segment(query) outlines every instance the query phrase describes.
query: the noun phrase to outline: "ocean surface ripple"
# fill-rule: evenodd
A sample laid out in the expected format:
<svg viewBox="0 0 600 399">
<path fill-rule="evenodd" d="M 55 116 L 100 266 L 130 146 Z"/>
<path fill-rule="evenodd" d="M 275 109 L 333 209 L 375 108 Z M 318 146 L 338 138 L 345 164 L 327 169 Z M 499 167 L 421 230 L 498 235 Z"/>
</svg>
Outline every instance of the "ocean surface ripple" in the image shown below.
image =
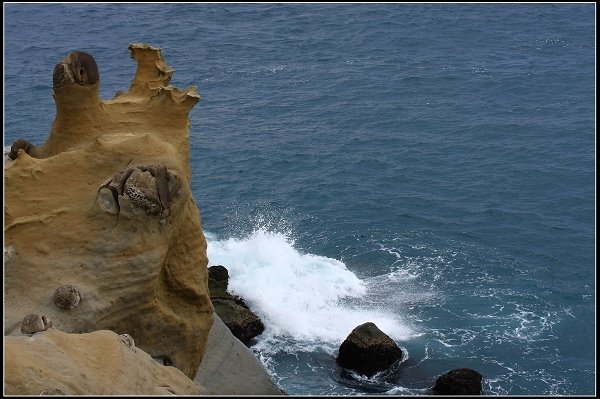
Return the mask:
<svg viewBox="0 0 600 399">
<path fill-rule="evenodd" d="M 171 83 L 178 87 L 197 86 L 202 99 L 190 114 L 192 188 L 207 236 L 210 265 L 221 264 L 230 269 L 230 290 L 243 296 L 267 326 L 252 348 L 276 381 L 290 394 L 315 395 L 364 394 L 425 395 L 437 376 L 453 368 L 470 367 L 483 374 L 486 395 L 592 395 L 595 388 L 595 4 L 69 4 L 4 4 L 4 146 L 21 137 L 42 145 L 56 115 L 51 92 L 53 65 L 73 49 L 93 53 L 100 69 L 102 98 L 128 88 L 135 67 L 126 45 L 140 41 L 161 47 L 168 64 L 176 70 Z M 357 324 L 372 320 L 409 354 L 399 371 L 370 380 L 342 371 L 334 364 L 338 346 Z"/>
</svg>

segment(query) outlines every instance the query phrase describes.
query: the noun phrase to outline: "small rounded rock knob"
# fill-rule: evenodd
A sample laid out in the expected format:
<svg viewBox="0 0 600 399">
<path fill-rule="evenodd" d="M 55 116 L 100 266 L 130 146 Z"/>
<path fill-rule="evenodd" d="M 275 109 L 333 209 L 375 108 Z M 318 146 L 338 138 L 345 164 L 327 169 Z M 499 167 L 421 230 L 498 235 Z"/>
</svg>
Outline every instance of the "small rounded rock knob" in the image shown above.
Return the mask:
<svg viewBox="0 0 600 399">
<path fill-rule="evenodd" d="M 45 316 L 37 314 L 29 314 L 25 316 L 21 324 L 21 333 L 25 335 L 32 335 L 38 332 L 44 331 L 52 326 L 52 322 Z"/>
<path fill-rule="evenodd" d="M 63 86 L 72 84 L 85 85 L 91 85 L 96 84 L 99 80 L 99 74 L 97 65 L 92 55 L 84 52 L 74 51 L 66 56 L 63 60 L 56 64 L 53 74 L 53 85 L 54 89 Z"/>
<path fill-rule="evenodd" d="M 77 289 L 70 285 L 63 285 L 57 289 L 54 293 L 54 301 L 57 307 L 65 310 L 69 310 L 75 308 L 80 303 L 81 297 Z"/>
</svg>

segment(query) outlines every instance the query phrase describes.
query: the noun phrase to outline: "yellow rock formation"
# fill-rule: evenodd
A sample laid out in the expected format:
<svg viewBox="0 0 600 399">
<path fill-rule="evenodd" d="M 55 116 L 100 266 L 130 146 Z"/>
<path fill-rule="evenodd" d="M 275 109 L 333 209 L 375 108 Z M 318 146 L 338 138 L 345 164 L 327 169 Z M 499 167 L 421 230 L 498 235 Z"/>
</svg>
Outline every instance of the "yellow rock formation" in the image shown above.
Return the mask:
<svg viewBox="0 0 600 399">
<path fill-rule="evenodd" d="M 195 395 L 208 393 L 175 368 L 163 366 L 155 362 L 149 355 L 133 345 L 129 346 L 116 333 L 105 330 L 81 334 L 69 334 L 52 328 L 44 332 L 35 334 L 31 337 L 5 337 L 5 395 L 38 395 L 43 392 L 48 393 L 72 395 L 162 395 Z"/>
<path fill-rule="evenodd" d="M 165 65 L 160 50 L 143 44 L 129 45 L 132 57 L 137 61 L 137 70 L 130 89 L 108 101 L 98 98 L 100 80 L 90 84 L 71 82 L 55 82 L 54 93 L 57 112 L 50 134 L 45 144 L 28 152 L 18 149 L 16 159 L 5 166 L 5 335 L 20 335 L 20 323 L 25 315 L 32 313 L 46 316 L 55 328 L 66 333 L 87 333 L 99 330 L 108 330 L 132 336 L 137 346 L 155 358 L 161 358 L 193 379 L 203 356 L 213 317 L 207 282 L 206 241 L 202 231 L 200 215 L 190 190 L 189 137 L 189 111 L 200 99 L 194 87 L 180 90 L 168 85 L 173 71 Z M 80 294 L 80 302 L 70 310 L 55 305 L 54 292 L 63 285 L 73 286 Z M 124 177 L 125 186 L 101 189 L 118 171 L 138 171 Z M 168 173 L 162 177 L 153 169 L 146 165 L 165 166 Z M 70 61 L 68 74 L 76 74 L 80 65 Z M 5 351 L 18 341 L 7 337 Z M 28 341 L 21 337 L 18 345 L 25 351 Z M 149 203 L 161 212 L 151 212 L 146 207 Z M 146 193 L 151 189 L 159 193 L 152 198 Z M 46 336 L 50 330 L 36 335 Z M 111 205 L 113 195 L 118 201 Z"/>
</svg>

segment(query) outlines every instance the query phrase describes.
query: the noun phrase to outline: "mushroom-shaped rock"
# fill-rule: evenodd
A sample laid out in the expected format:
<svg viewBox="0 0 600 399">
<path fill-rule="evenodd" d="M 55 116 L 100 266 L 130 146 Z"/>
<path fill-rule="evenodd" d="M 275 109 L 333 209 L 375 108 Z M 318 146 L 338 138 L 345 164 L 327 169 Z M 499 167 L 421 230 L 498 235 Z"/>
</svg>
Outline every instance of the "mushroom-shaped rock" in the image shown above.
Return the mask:
<svg viewBox="0 0 600 399">
<path fill-rule="evenodd" d="M 52 322 L 45 316 L 37 314 L 28 314 L 23 320 L 21 326 L 21 333 L 25 335 L 30 335 L 34 334 L 38 332 L 45 331 L 52 326 Z"/>
<path fill-rule="evenodd" d="M 436 382 L 433 388 L 434 392 L 439 395 L 482 395 L 482 382 L 483 378 L 481 374 L 474 370 L 465 368 L 451 370 L 437 378 Z"/>
<path fill-rule="evenodd" d="M 80 302 L 81 298 L 80 294 L 77 289 L 70 285 L 63 285 L 55 290 L 54 295 L 54 301 L 56 306 L 64 310 L 69 310 L 75 308 Z"/>
<path fill-rule="evenodd" d="M 71 84 L 88 85 L 92 85 L 99 81 L 99 74 L 97 65 L 92 55 L 84 52 L 74 51 L 66 56 L 63 60 L 56 64 L 53 74 L 53 86 L 55 89 L 62 86 Z"/>
<path fill-rule="evenodd" d="M 355 328 L 341 345 L 337 359 L 337 363 L 342 367 L 354 370 L 369 377 L 373 376 L 377 372 L 388 369 L 391 365 L 400 360 L 403 356 L 402 351 L 391 338 L 384 333 L 372 322 L 367 322 Z"/>
</svg>

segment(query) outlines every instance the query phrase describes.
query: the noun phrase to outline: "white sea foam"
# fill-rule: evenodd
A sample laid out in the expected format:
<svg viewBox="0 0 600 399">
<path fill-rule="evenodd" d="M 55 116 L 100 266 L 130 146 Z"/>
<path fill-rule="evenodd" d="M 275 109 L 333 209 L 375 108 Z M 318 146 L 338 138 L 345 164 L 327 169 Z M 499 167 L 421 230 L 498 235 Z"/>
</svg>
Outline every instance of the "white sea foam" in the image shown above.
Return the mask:
<svg viewBox="0 0 600 399">
<path fill-rule="evenodd" d="M 247 237 L 239 239 L 233 238 L 218 240 L 215 235 L 207 233 L 209 265 L 224 265 L 229 271 L 230 278 L 228 290 L 243 297 L 249 305 L 261 318 L 266 325 L 262 339 L 284 338 L 300 343 L 307 350 L 315 345 L 338 346 L 356 326 L 368 321 L 375 323 L 379 328 L 391 337 L 398 340 L 408 339 L 412 334 L 411 330 L 392 309 L 373 308 L 371 301 L 367 300 L 371 286 L 362 281 L 339 260 L 312 254 L 303 254 L 294 247 L 294 242 L 288 235 L 257 229 Z"/>
<path fill-rule="evenodd" d="M 4 146 L 3 149 L 3 164 L 6 166 L 7 163 L 10 162 L 9 154 L 11 149 L 11 146 Z"/>
</svg>

